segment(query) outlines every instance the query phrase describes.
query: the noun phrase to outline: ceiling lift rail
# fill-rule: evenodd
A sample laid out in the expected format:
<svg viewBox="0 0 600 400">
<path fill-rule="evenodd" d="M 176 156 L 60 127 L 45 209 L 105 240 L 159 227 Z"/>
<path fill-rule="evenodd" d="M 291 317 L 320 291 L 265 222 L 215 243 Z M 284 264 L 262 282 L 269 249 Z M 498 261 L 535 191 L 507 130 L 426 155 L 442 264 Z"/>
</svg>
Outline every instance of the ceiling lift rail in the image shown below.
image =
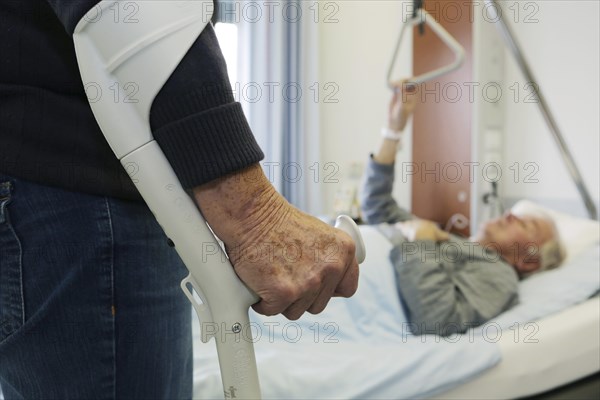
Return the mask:
<svg viewBox="0 0 600 400">
<path fill-rule="evenodd" d="M 195 41 L 209 22 L 212 15 L 212 0 L 159 0 L 138 2 L 138 21 L 133 24 L 116 23 L 109 10 L 116 0 L 102 0 L 81 19 L 75 29 L 74 42 L 83 84 L 90 84 L 99 90 L 118 87 L 120 98 L 126 98 L 132 86 L 137 90 L 135 98 L 130 101 L 115 102 L 113 96 L 99 95 L 90 100 L 90 106 L 107 141 L 166 234 L 176 246 L 176 250 L 190 273 L 182 282 L 182 288 L 199 316 L 201 327 L 201 338 L 205 343 L 214 336 L 217 347 L 225 398 L 259 399 L 261 395 L 252 338 L 248 337 L 249 325 L 248 311 L 250 306 L 261 299 L 237 277 L 226 255 L 193 201 L 183 188 L 166 157 L 152 135 L 149 119 L 150 109 L 155 97 Z M 348 216 L 340 216 L 335 226 L 348 233 L 356 243 L 356 260 L 360 263 L 364 260 L 364 245 L 357 227 Z M 201 302 L 196 300 L 191 288 L 200 296 Z"/>
<path fill-rule="evenodd" d="M 397 84 L 397 81 L 392 80 L 392 75 L 404 34 L 407 28 L 412 26 L 425 24 L 431 28 L 438 36 L 446 46 L 448 46 L 455 56 L 453 61 L 450 64 L 409 79 L 411 84 L 420 84 L 437 78 L 458 69 L 463 63 L 465 59 L 465 50 L 428 12 L 421 8 L 421 4 L 417 2 L 415 5 L 416 8 L 412 17 L 404 23 L 401 29 L 387 73 L 387 84 L 389 88 L 394 89 Z"/>
<path fill-rule="evenodd" d="M 542 114 L 558 147 L 564 162 L 582 198 L 590 218 L 596 220 L 598 219 L 597 210 L 575 162 L 542 93 L 537 85 L 533 84 L 533 90 L 537 99 L 537 103 Z M 497 27 L 501 33 L 507 46 L 511 51 L 524 76 L 528 82 L 535 82 L 533 74 L 513 33 L 503 18 L 503 13 L 498 11 L 500 7 L 495 0 L 485 0 L 486 8 L 490 13 L 489 17 L 495 22 Z"/>
</svg>

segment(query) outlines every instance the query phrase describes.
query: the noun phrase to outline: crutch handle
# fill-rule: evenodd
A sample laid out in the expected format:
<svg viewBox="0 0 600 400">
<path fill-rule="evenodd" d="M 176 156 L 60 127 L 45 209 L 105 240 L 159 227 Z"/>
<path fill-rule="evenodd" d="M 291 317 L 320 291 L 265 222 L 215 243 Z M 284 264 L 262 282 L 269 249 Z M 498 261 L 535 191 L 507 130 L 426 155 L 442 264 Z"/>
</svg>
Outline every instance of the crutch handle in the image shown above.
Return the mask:
<svg viewBox="0 0 600 400">
<path fill-rule="evenodd" d="M 335 227 L 343 231 L 349 235 L 353 240 L 355 244 L 356 248 L 355 256 L 359 264 L 364 262 L 366 255 L 366 251 L 364 243 L 359 229 L 355 222 L 347 215 L 340 215 L 336 220 Z"/>
</svg>

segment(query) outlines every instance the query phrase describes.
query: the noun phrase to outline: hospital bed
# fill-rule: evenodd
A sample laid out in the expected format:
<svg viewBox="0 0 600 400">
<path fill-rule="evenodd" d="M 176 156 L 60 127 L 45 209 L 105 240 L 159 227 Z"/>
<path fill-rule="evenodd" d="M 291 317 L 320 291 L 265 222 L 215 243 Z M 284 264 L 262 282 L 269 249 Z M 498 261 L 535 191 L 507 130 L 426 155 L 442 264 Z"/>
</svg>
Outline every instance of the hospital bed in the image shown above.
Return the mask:
<svg viewBox="0 0 600 400">
<path fill-rule="evenodd" d="M 555 219 L 568 249 L 567 259 L 560 268 L 534 275 L 520 283 L 520 304 L 489 322 L 464 334 L 443 338 L 434 335 L 414 336 L 408 332 L 405 318 L 395 287 L 394 271 L 388 257 L 391 246 L 375 227 L 361 226 L 361 231 L 370 255 L 362 266 L 359 289 L 354 297 L 347 299 L 334 299 L 321 315 L 304 315 L 299 321 L 289 321 L 279 317 L 265 317 L 253 314 L 246 338 L 254 341 L 263 397 L 274 399 L 401 399 L 424 398 L 451 399 L 485 399 L 518 398 L 544 392 L 600 371 L 600 299 L 597 295 L 600 285 L 600 225 L 595 221 L 573 217 L 546 209 Z M 194 392 L 197 399 L 223 398 L 215 345 L 201 343 L 195 331 L 195 361 Z M 526 200 L 517 204 L 514 209 L 526 210 L 542 208 Z"/>
<path fill-rule="evenodd" d="M 545 210 L 554 217 L 568 249 L 567 260 L 560 268 L 535 275 L 520 283 L 520 304 L 489 322 L 464 334 L 443 338 L 431 335 L 413 336 L 408 332 L 404 315 L 396 290 L 394 272 L 387 256 L 392 246 L 373 226 L 360 226 L 369 255 L 361 268 L 359 289 L 351 299 L 333 299 L 325 311 L 318 315 L 306 315 L 298 321 L 289 321 L 281 317 L 268 317 L 252 314 L 251 323 L 243 337 L 254 341 L 262 391 L 265 399 L 402 399 L 425 398 L 448 399 L 500 399 L 517 398 L 544 392 L 600 371 L 600 299 L 597 294 L 600 287 L 600 226 L 598 222 Z M 218 360 L 214 343 L 201 343 L 198 323 L 194 323 L 194 399 L 223 399 Z M 520 202 L 513 209 L 541 208 L 533 203 Z"/>
</svg>

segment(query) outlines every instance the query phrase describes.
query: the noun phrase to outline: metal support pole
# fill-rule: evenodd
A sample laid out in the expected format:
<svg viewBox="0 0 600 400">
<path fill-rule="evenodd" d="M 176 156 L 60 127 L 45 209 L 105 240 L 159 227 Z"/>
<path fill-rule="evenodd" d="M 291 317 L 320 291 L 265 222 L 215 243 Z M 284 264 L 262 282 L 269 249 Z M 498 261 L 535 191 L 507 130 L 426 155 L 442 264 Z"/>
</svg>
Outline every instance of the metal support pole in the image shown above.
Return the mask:
<svg viewBox="0 0 600 400">
<path fill-rule="evenodd" d="M 539 108 L 550 130 L 562 156 L 564 162 L 580 194 L 587 209 L 590 219 L 598 220 L 597 210 L 573 158 L 553 116 L 537 84 L 533 84 L 533 90 L 536 97 Z M 500 31 L 504 39 L 507 46 L 512 52 L 515 59 L 527 81 L 534 83 L 535 80 L 521 49 L 508 25 L 503 18 L 502 13 L 497 11 L 501 8 L 495 0 L 485 0 L 488 10 L 496 14 L 492 18 L 496 21 L 496 25 Z"/>
</svg>

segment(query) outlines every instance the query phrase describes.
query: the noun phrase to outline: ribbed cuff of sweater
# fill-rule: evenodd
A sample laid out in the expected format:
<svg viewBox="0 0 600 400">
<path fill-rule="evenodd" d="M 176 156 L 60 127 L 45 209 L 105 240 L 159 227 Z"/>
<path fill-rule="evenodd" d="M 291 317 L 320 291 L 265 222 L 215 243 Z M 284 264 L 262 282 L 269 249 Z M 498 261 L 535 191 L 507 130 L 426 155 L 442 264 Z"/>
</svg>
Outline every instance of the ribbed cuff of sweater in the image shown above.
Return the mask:
<svg viewBox="0 0 600 400">
<path fill-rule="evenodd" d="M 182 184 L 185 189 L 190 189 L 225 175 L 245 168 L 260 161 L 264 156 L 253 135 L 239 103 L 229 103 L 187 117 L 169 124 L 158 129 L 153 133 L 156 140 L 162 149 Z"/>
</svg>

